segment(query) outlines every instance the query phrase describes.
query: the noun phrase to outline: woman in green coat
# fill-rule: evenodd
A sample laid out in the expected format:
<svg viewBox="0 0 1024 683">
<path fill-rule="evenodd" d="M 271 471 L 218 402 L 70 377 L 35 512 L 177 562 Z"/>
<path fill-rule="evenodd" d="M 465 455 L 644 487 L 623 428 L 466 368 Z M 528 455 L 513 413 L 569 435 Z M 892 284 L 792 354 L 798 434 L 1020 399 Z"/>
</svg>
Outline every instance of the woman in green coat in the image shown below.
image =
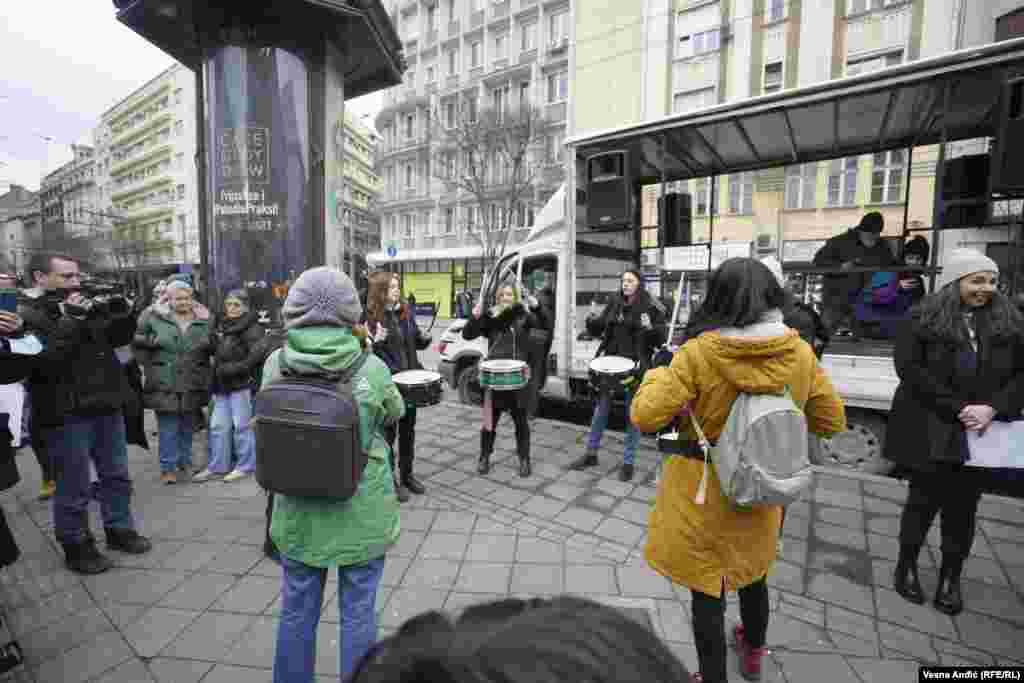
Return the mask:
<svg viewBox="0 0 1024 683">
<path fill-rule="evenodd" d="M 143 391 L 144 406 L 155 411 L 158 420 L 161 479 L 165 484 L 174 484 L 177 480 L 176 469 L 192 473 L 192 449 L 195 415 L 199 409 L 208 403 L 211 374 L 210 355 L 213 349 L 208 311 L 194 300 L 192 288 L 184 282 L 174 280 L 167 287 L 168 304 L 154 306 L 137 331 L 133 346 L 145 350 L 145 383 Z"/>
<path fill-rule="evenodd" d="M 287 332 L 284 347 L 271 355 L 264 366 L 263 387 L 280 378 L 282 365 L 297 376 L 318 377 L 340 374 L 366 355 L 351 381 L 353 395 L 358 404 L 360 441 L 368 460 L 355 496 L 345 500 L 275 495 L 270 534 L 280 553 L 283 570 L 281 609 L 274 663 L 274 683 L 313 683 L 317 634 L 328 570 L 338 568 L 339 639 L 341 680 L 345 681 L 376 639 L 375 601 L 387 551 L 397 540 L 399 532 L 398 505 L 389 464 L 389 446 L 383 434 L 384 425 L 396 423 L 404 414 L 404 400 L 392 380 L 389 368 L 366 348 L 365 337 L 353 331 L 363 316 L 357 292 L 349 277 L 335 268 L 319 267 L 304 272 L 291 287 L 281 312 Z"/>
</svg>

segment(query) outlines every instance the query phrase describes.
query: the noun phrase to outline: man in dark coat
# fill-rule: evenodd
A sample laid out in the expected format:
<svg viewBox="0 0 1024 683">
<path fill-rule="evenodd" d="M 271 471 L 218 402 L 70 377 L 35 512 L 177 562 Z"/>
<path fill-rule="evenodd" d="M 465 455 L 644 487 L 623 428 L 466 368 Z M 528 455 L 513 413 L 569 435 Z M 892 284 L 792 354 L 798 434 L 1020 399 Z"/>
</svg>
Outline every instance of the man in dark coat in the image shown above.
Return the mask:
<svg viewBox="0 0 1024 683">
<path fill-rule="evenodd" d="M 848 269 L 858 267 L 883 267 L 893 265 L 895 261 L 892 251 L 880 237 L 884 224 L 884 217 L 878 212 L 870 212 L 864 216 L 857 227 L 828 240 L 813 258 L 813 265 L 817 267 Z M 854 315 L 855 297 L 861 293 L 870 275 L 863 273 L 832 273 L 824 276 L 823 308 L 822 315 L 824 323 L 830 334 L 834 334 L 841 324 L 849 324 L 856 334 Z"/>
</svg>

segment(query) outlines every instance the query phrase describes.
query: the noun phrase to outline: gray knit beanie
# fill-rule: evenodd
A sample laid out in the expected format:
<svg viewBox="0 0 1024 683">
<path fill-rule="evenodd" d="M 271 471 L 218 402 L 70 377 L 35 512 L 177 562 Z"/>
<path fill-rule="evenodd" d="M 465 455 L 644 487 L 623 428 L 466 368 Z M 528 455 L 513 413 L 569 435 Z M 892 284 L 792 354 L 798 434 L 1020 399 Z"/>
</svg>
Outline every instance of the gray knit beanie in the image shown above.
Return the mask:
<svg viewBox="0 0 1024 683">
<path fill-rule="evenodd" d="M 999 266 L 994 260 L 976 250 L 967 248 L 958 248 L 950 251 L 945 260 L 942 273 L 945 284 L 956 282 L 963 278 L 978 272 L 999 272 Z"/>
<path fill-rule="evenodd" d="M 248 312 L 250 309 L 250 301 L 248 293 L 243 289 L 234 289 L 229 292 L 225 298 L 225 303 L 230 300 L 235 300 L 241 305 L 244 312 Z"/>
<path fill-rule="evenodd" d="M 310 269 L 302 273 L 289 290 L 282 311 L 286 329 L 317 326 L 352 327 L 360 322 L 363 310 L 356 288 L 348 276 L 339 270 L 323 266 Z"/>
</svg>

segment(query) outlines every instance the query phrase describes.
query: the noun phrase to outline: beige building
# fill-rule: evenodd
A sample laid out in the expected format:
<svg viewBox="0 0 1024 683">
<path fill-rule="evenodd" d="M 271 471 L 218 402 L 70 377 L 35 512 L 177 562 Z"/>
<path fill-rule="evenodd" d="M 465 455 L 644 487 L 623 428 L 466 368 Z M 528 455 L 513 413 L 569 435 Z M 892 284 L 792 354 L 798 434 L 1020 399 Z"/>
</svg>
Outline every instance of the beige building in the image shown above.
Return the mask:
<svg viewBox="0 0 1024 683">
<path fill-rule="evenodd" d="M 409 67 L 402 85 L 385 92 L 384 108 L 375 123 L 383 139 L 379 151 L 378 171 L 385 183 L 380 205 L 382 228 L 381 253 L 372 255 L 371 262 L 403 272 L 406 291 L 417 291 L 418 301 L 438 301 L 446 315 L 454 290 L 480 287 L 482 264 L 480 244 L 466 230 L 478 208 L 468 195 L 447 191 L 430 166 L 439 142 L 432 129 L 437 120 L 457 119 L 459 113 L 527 106 L 539 110 L 545 126 L 531 161 L 538 170 L 531 207 L 516 213 L 512 242 L 525 238 L 534 215 L 565 179 L 562 155 L 568 108 L 571 5 L 569 0 L 406 0 L 392 4 L 392 17 L 404 44 Z"/>
<path fill-rule="evenodd" d="M 1024 3 L 989 0 L 642 0 L 631 4 L 606 0 L 578 0 L 573 41 L 571 134 L 575 135 L 654 119 L 872 71 L 995 40 L 996 19 Z M 900 235 L 904 227 L 904 201 L 909 180 L 909 228 L 931 226 L 937 147 L 902 150 L 757 172 L 686 181 L 671 189 L 692 194 L 694 240 L 707 240 L 713 223 L 714 239 L 745 242 L 759 235 L 782 236 L 786 261 L 807 261 L 826 238 L 856 224 L 866 211 L 880 211 L 886 218 L 886 235 Z M 657 223 L 656 213 L 648 207 L 642 220 L 646 226 Z M 952 155 L 978 150 L 978 143 L 952 148 Z M 643 205 L 657 206 L 649 195 Z"/>
<path fill-rule="evenodd" d="M 196 145 L 195 74 L 176 63 L 104 113 L 94 131 L 96 183 L 106 229 L 111 233 L 111 266 L 120 269 L 199 264 L 198 197 L 195 161 Z"/>
</svg>

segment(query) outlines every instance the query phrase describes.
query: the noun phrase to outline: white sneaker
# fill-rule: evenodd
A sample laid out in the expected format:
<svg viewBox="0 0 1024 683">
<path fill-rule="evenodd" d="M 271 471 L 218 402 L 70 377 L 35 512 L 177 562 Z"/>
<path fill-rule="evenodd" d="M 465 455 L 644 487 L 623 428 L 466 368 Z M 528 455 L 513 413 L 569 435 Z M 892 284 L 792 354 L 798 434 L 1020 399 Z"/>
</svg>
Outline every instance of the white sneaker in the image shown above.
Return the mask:
<svg viewBox="0 0 1024 683">
<path fill-rule="evenodd" d="M 203 470 L 192 476 L 192 481 L 196 483 L 201 483 L 213 479 L 220 478 L 225 475 L 212 471 L 208 468 L 204 468 Z"/>
<path fill-rule="evenodd" d="M 236 469 L 224 476 L 223 480 L 228 483 L 238 481 L 250 477 L 252 473 L 241 471 Z"/>
</svg>

